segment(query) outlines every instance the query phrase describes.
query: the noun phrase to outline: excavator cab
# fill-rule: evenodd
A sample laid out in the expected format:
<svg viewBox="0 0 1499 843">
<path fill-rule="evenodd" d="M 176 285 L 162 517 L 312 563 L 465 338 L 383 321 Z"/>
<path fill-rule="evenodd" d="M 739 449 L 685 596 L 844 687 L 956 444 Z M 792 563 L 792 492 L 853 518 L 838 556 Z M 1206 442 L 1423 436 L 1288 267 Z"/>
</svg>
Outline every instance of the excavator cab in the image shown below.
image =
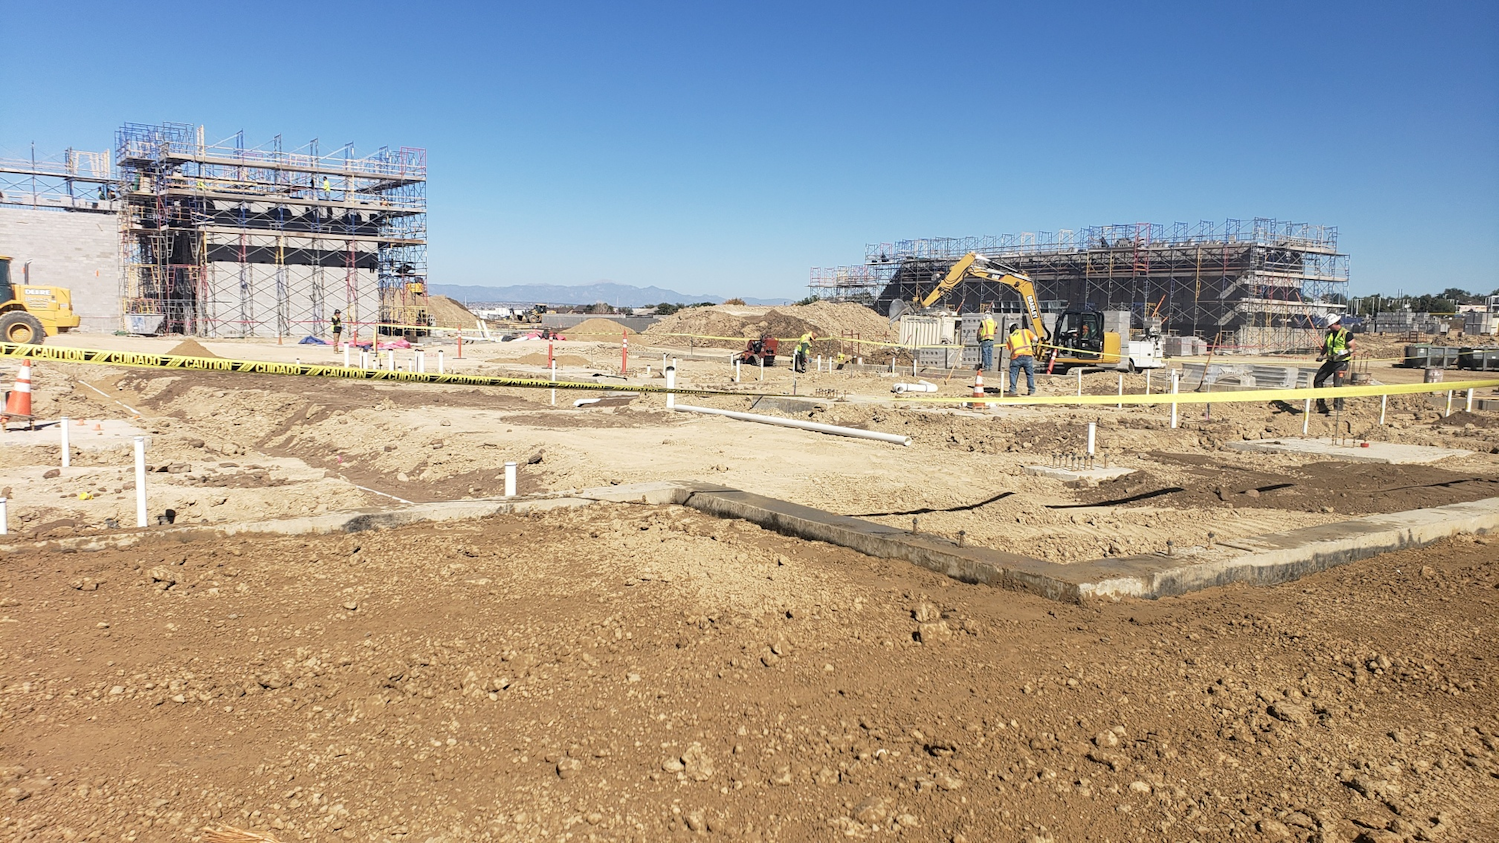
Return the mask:
<svg viewBox="0 0 1499 843">
<path fill-rule="evenodd" d="M 1104 335 L 1102 314 L 1097 312 L 1069 311 L 1057 316 L 1056 329 L 1053 334 L 1056 344 L 1061 347 L 1060 356 L 1075 360 L 1097 360 L 1104 352 Z"/>
</svg>

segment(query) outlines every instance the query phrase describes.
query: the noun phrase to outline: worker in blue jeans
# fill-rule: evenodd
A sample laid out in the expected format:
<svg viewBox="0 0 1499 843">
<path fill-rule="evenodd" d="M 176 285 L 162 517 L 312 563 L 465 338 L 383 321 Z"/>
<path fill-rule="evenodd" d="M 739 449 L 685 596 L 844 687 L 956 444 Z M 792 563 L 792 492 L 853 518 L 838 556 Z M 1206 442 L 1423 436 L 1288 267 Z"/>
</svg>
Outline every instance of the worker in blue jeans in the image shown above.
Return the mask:
<svg viewBox="0 0 1499 843">
<path fill-rule="evenodd" d="M 1033 395 L 1035 391 L 1034 362 L 1034 348 L 1038 339 L 1035 333 L 1028 329 L 1013 324 L 1008 327 L 1005 345 L 1010 354 L 1009 377 L 1009 389 L 1012 394 L 1018 394 L 1018 376 L 1021 369 L 1025 370 L 1029 395 Z"/>
</svg>

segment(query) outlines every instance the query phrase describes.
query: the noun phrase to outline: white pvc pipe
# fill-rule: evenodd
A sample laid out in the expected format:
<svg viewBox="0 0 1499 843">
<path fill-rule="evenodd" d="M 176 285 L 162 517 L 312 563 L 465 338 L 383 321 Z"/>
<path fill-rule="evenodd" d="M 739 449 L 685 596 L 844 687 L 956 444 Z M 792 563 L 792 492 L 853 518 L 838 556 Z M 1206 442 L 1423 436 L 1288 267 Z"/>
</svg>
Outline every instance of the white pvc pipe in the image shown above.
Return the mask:
<svg viewBox="0 0 1499 843">
<path fill-rule="evenodd" d="M 1379 425 L 1383 426 L 1385 423 L 1388 398 L 1388 394 L 1381 395 L 1381 410 L 1380 414 Z"/>
<path fill-rule="evenodd" d="M 134 451 L 136 490 L 136 505 L 137 527 L 147 527 L 147 512 L 145 458 L 145 437 L 134 437 Z"/>
<path fill-rule="evenodd" d="M 1124 374 L 1120 373 L 1118 376 L 1118 395 L 1121 399 L 1124 393 Z M 1121 400 L 1117 408 L 1122 410 L 1123 404 Z"/>
<path fill-rule="evenodd" d="M 438 374 L 445 374 L 445 357 L 444 350 L 438 348 L 437 353 L 437 366 Z"/>
<path fill-rule="evenodd" d="M 555 359 L 550 361 L 550 382 L 555 383 L 556 381 L 556 364 Z M 556 406 L 556 390 L 554 387 L 550 392 L 551 405 Z"/>
<path fill-rule="evenodd" d="M 734 359 L 734 379 L 737 384 L 741 381 L 741 361 L 738 359 Z"/>
<path fill-rule="evenodd" d="M 675 408 L 675 393 L 670 390 L 675 390 L 676 374 L 676 370 L 674 366 L 667 366 L 665 373 L 666 387 L 668 391 L 666 398 L 666 406 L 669 411 Z"/>
<path fill-rule="evenodd" d="M 415 353 L 415 371 L 418 373 L 425 373 L 426 369 L 425 360 L 425 352 L 420 350 Z"/>
<path fill-rule="evenodd" d="M 1452 412 L 1452 408 L 1454 392 L 1449 390 L 1447 394 L 1447 404 L 1445 414 L 1445 416 L 1450 416 Z"/>
<path fill-rule="evenodd" d="M 349 367 L 351 353 L 348 345 L 344 345 L 342 350 L 343 356 L 343 365 L 345 368 Z"/>
<path fill-rule="evenodd" d="M 387 370 L 393 372 L 396 370 L 396 357 L 395 350 L 392 349 L 387 352 L 388 357 L 387 360 Z"/>
<path fill-rule="evenodd" d="M 1087 447 L 1087 454 L 1091 456 L 1095 454 L 1096 436 L 1096 422 L 1088 422 Z"/>
<path fill-rule="evenodd" d="M 517 483 L 517 463 L 512 461 L 505 463 L 505 481 L 504 497 L 512 497 L 516 495 Z"/>
<path fill-rule="evenodd" d="M 904 383 L 897 383 L 892 388 L 893 393 L 900 394 L 909 392 L 916 393 L 934 393 L 938 391 L 938 385 L 926 381 L 922 381 L 914 384 Z"/>
<path fill-rule="evenodd" d="M 1312 402 L 1311 398 L 1305 399 L 1303 418 L 1303 435 L 1307 435 L 1309 431 L 1309 425 Z"/>
<path fill-rule="evenodd" d="M 1083 381 L 1082 374 L 1082 369 L 1080 368 L 1076 370 L 1077 384 L 1077 396 L 1081 398 L 1082 394 Z"/>
<path fill-rule="evenodd" d="M 0 535 L 4 535 L 8 534 L 7 498 L 0 497 Z"/>
<path fill-rule="evenodd" d="M 758 380 L 763 381 L 764 375 L 764 367 L 765 365 L 763 356 L 759 358 L 759 371 Z"/>
<path fill-rule="evenodd" d="M 1148 368 L 1145 373 L 1146 378 L 1145 389 L 1145 394 L 1147 395 L 1151 394 L 1151 372 Z"/>
<path fill-rule="evenodd" d="M 1178 404 L 1174 402 L 1171 404 L 1170 423 L 1170 427 L 1175 430 L 1178 426 Z M 1174 396 L 1179 393 L 1179 372 L 1176 370 L 1172 370 L 1172 383 L 1171 392 Z"/>
<path fill-rule="evenodd" d="M 302 365 L 302 361 L 301 361 L 300 357 L 296 357 L 295 359 L 294 357 L 295 363 L 295 365 L 299 365 L 298 366 Z"/>
<path fill-rule="evenodd" d="M 60 419 L 61 443 L 61 466 L 65 468 L 69 467 L 71 460 L 69 434 L 69 418 L 65 416 Z"/>
<path fill-rule="evenodd" d="M 739 420 L 754 422 L 844 436 L 881 441 L 908 446 L 912 443 L 908 436 L 836 426 L 813 422 L 688 405 L 675 405 L 675 411 L 691 412 L 722 416 Z"/>
<path fill-rule="evenodd" d="M 1473 408 L 1474 390 L 1473 388 L 1469 388 L 1466 392 L 1466 402 L 1465 411 L 1471 413 Z"/>
</svg>

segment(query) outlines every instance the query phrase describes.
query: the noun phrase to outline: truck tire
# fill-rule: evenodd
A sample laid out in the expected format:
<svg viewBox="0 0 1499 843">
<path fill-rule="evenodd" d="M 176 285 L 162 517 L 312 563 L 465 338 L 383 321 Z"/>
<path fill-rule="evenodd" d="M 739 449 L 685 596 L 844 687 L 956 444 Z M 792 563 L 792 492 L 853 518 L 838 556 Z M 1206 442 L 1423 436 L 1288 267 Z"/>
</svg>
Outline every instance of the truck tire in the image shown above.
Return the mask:
<svg viewBox="0 0 1499 843">
<path fill-rule="evenodd" d="M 22 344 L 41 344 L 46 337 L 43 325 L 36 317 L 24 311 L 10 311 L 0 316 L 0 341 Z"/>
</svg>

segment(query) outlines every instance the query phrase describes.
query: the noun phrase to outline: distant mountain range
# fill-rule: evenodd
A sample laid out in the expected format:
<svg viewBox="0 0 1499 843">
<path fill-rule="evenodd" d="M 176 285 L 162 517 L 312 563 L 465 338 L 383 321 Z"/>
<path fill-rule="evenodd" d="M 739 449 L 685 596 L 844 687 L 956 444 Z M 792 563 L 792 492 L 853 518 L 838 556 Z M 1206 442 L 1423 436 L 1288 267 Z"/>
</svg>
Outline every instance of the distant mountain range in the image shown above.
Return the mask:
<svg viewBox="0 0 1499 843">
<path fill-rule="evenodd" d="M 717 296 L 688 294 L 652 286 L 644 287 L 606 282 L 574 286 L 541 284 L 502 286 L 482 286 L 435 284 L 428 285 L 430 292 L 451 297 L 460 301 L 505 304 L 591 305 L 600 302 L 619 307 L 641 307 L 665 302 L 687 304 L 702 302 L 721 303 L 725 300 Z M 747 305 L 777 305 L 789 303 L 790 299 L 764 299 L 744 298 Z"/>
</svg>

